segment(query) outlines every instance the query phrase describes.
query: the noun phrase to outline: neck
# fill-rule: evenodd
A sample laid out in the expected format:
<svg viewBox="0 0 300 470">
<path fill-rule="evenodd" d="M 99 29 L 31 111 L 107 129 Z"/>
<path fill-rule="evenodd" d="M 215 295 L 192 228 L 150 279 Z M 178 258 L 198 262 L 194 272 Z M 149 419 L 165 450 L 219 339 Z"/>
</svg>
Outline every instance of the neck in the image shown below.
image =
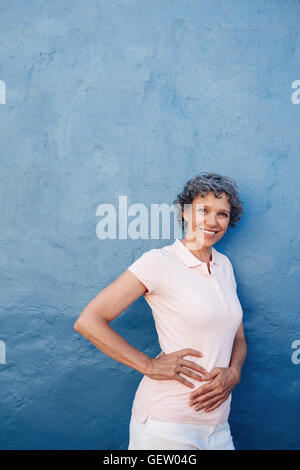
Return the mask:
<svg viewBox="0 0 300 470">
<path fill-rule="evenodd" d="M 212 251 L 211 246 L 207 247 L 203 247 L 203 245 L 195 239 L 191 239 L 186 237 L 181 241 L 185 246 L 185 247 L 189 249 L 192 253 L 195 256 L 201 261 L 207 263 L 209 263 L 212 259 Z"/>
</svg>

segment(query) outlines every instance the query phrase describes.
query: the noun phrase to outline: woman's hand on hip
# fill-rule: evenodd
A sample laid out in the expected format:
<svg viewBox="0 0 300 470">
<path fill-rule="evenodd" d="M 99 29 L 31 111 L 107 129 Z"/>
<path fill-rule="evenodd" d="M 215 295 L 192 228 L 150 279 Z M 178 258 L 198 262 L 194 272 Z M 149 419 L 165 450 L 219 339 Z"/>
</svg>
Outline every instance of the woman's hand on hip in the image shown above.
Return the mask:
<svg viewBox="0 0 300 470">
<path fill-rule="evenodd" d="M 206 385 L 201 386 L 190 394 L 190 406 L 196 406 L 193 408 L 197 411 L 202 409 L 206 412 L 212 411 L 222 404 L 229 396 L 233 389 L 239 381 L 239 377 L 236 371 L 229 367 L 227 368 L 218 367 L 211 369 L 213 370 L 202 379 L 211 381 Z"/>
<path fill-rule="evenodd" d="M 183 359 L 184 356 L 189 355 L 194 355 L 199 357 L 203 357 L 203 354 L 199 351 L 187 348 L 168 354 L 163 353 L 150 361 L 149 366 L 145 374 L 152 379 L 161 380 L 176 380 L 189 387 L 194 389 L 194 384 L 183 377 L 180 373 L 201 381 L 203 377 L 198 373 L 207 375 L 209 373 L 202 367 L 192 361 Z M 193 372 L 193 370 L 198 372 L 199 373 Z"/>
</svg>

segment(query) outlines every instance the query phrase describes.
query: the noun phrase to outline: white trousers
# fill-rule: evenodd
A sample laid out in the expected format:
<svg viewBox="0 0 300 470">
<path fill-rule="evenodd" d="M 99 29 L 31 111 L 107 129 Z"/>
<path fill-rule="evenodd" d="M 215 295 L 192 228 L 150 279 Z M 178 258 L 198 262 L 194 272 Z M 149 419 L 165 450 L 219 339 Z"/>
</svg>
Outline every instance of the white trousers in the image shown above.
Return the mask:
<svg viewBox="0 0 300 470">
<path fill-rule="evenodd" d="M 129 429 L 129 443 L 128 450 L 222 450 L 235 450 L 233 443 L 229 424 L 228 422 L 216 425 L 179 423 L 153 419 L 150 415 L 147 419 L 145 423 L 141 423 L 135 419 L 131 414 Z"/>
</svg>

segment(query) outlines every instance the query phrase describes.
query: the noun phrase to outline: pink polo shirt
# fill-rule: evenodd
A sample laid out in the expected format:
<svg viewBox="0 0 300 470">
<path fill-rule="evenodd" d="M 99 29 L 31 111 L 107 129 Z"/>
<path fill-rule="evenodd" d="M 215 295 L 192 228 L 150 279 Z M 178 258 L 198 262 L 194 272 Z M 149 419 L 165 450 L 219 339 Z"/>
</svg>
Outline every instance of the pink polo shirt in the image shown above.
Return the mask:
<svg viewBox="0 0 300 470">
<path fill-rule="evenodd" d="M 200 351 L 204 357 L 188 355 L 183 359 L 194 361 L 210 372 L 214 367 L 228 367 L 230 362 L 232 347 L 236 332 L 242 321 L 243 313 L 236 291 L 236 283 L 233 268 L 228 257 L 212 247 L 212 260 L 210 264 L 210 275 L 206 263 L 200 260 L 177 238 L 174 243 L 158 249 L 149 249 L 127 268 L 149 289 L 143 296 L 152 310 L 161 351 L 167 354 L 186 348 L 192 348 Z M 183 377 L 196 385 L 193 389 L 176 380 L 156 380 L 144 375 L 138 386 L 132 406 L 132 415 L 143 424 L 150 415 L 155 419 L 177 422 L 201 424 L 219 424 L 227 421 L 230 410 L 231 396 L 213 411 L 207 412 L 203 410 L 196 411 L 189 404 L 190 393 L 209 382 L 201 382 L 183 374 Z"/>
</svg>

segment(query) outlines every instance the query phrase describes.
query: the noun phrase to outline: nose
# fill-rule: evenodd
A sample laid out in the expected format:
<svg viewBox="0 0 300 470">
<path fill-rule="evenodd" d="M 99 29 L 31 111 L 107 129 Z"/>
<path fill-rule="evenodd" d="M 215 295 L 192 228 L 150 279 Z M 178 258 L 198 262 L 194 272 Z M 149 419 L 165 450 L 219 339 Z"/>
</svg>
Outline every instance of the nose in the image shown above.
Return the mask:
<svg viewBox="0 0 300 470">
<path fill-rule="evenodd" d="M 218 226 L 217 220 L 215 215 L 211 214 L 208 214 L 206 218 L 206 226 L 211 228 L 212 229 L 217 228 Z"/>
</svg>

